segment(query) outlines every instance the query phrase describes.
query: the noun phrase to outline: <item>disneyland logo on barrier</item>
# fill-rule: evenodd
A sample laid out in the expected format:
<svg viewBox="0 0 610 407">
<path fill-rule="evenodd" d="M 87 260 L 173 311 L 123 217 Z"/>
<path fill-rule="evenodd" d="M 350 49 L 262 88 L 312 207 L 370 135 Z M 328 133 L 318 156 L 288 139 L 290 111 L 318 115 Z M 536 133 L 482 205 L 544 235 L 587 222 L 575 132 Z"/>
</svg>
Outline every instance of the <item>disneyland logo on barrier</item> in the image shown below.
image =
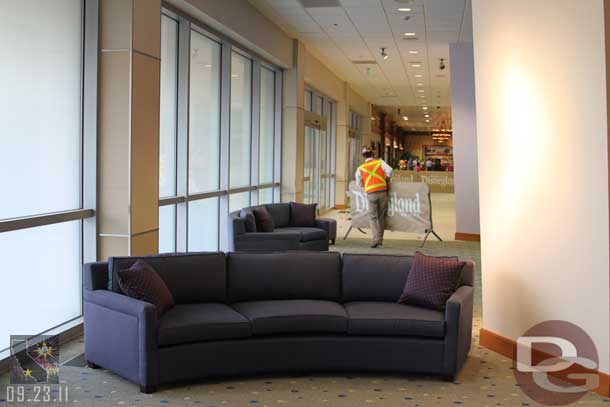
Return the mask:
<svg viewBox="0 0 610 407">
<path fill-rule="evenodd" d="M 389 193 L 388 208 L 388 216 L 417 216 L 421 214 L 422 210 L 421 211 L 422 206 L 419 193 L 416 193 L 413 198 L 401 197 L 395 192 L 390 194 Z M 368 209 L 368 202 L 364 193 L 360 191 L 353 191 L 353 196 L 355 199 L 354 206 L 355 204 L 354 210 L 357 212 L 366 212 Z"/>
<path fill-rule="evenodd" d="M 537 402 L 546 405 L 566 405 L 576 402 L 588 392 L 595 389 L 599 386 L 599 378 L 597 371 L 599 363 L 597 350 L 590 336 L 578 326 L 565 321 L 554 320 L 541 323 L 534 326 L 517 339 L 517 352 L 514 373 L 516 379 L 523 392 Z"/>
</svg>

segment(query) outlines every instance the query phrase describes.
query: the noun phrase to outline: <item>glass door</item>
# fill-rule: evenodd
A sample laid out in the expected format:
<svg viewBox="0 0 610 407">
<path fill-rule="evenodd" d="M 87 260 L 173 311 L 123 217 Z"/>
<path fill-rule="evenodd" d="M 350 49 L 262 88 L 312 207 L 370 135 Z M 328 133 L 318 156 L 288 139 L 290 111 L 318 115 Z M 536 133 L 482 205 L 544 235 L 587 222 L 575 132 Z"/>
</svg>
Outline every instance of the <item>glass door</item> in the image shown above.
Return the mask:
<svg viewBox="0 0 610 407">
<path fill-rule="evenodd" d="M 303 178 L 304 184 L 303 198 L 305 203 L 314 203 L 318 204 L 318 212 L 323 209 L 327 209 L 327 196 L 329 193 L 329 181 L 327 159 L 328 161 L 328 140 L 326 128 L 326 121 L 323 117 L 308 112 L 305 124 L 304 145 L 304 171 Z"/>
</svg>

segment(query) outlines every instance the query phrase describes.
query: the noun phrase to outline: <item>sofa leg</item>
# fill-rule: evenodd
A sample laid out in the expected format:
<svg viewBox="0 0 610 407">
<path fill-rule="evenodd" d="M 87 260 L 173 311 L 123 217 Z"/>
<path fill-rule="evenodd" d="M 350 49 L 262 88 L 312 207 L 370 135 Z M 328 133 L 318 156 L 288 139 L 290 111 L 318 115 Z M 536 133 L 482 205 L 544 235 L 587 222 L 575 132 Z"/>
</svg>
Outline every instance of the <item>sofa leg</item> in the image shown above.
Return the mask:
<svg viewBox="0 0 610 407">
<path fill-rule="evenodd" d="M 100 369 L 100 366 L 95 364 L 95 363 L 88 361 L 86 363 L 88 368 L 93 369 Z"/>
<path fill-rule="evenodd" d="M 454 374 L 444 374 L 446 375 L 442 375 L 442 380 L 448 382 L 454 382 L 456 378 L 456 375 Z"/>
<path fill-rule="evenodd" d="M 334 239 L 332 240 L 331 241 L 331 245 L 335 245 L 335 239 Z"/>
<path fill-rule="evenodd" d="M 157 386 L 153 385 L 140 385 L 140 392 L 145 394 L 149 394 L 153 393 L 157 391 Z"/>
</svg>

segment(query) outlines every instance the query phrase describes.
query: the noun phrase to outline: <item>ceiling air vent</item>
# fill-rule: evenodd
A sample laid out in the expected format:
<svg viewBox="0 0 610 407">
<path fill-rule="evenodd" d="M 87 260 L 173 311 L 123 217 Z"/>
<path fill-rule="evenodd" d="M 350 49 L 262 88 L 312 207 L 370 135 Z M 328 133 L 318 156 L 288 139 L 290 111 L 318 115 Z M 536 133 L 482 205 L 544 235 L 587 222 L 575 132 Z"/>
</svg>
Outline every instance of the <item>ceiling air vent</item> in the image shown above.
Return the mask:
<svg viewBox="0 0 610 407">
<path fill-rule="evenodd" d="M 337 0 L 299 0 L 299 1 L 303 6 L 305 8 L 316 8 L 337 7 L 341 7 L 341 3 Z"/>
<path fill-rule="evenodd" d="M 375 65 L 378 63 L 374 60 L 353 60 L 352 63 L 356 65 Z"/>
</svg>

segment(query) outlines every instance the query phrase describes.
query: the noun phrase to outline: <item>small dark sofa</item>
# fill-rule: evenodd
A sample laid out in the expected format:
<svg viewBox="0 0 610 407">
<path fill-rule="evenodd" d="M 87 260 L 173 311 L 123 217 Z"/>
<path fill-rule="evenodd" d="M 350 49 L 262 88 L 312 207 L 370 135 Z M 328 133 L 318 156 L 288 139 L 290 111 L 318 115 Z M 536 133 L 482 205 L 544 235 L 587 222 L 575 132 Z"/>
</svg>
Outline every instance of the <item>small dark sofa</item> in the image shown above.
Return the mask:
<svg viewBox="0 0 610 407">
<path fill-rule="evenodd" d="M 329 252 L 289 252 L 265 254 L 245 253 L 191 253 L 148 256 L 143 259 L 155 268 L 173 294 L 176 306 L 157 319 L 155 305 L 123 295 L 116 279 L 116 273 L 131 266 L 138 257 L 115 257 L 106 262 L 89 263 L 84 266 L 84 313 L 85 357 L 91 367 L 103 367 L 140 385 L 142 392 L 153 392 L 159 385 L 201 378 L 262 373 L 374 371 L 425 373 L 453 379 L 465 362 L 471 345 L 473 301 L 473 263 L 468 262 L 464 268 L 460 285 L 448 301 L 444 312 L 397 303 L 413 260 L 411 256 L 344 254 Z"/>
<path fill-rule="evenodd" d="M 328 251 L 329 241 L 334 245 L 336 237 L 336 221 L 332 219 L 315 218 L 315 227 L 307 227 L 291 226 L 291 210 L 289 202 L 263 205 L 272 217 L 275 227 L 274 232 L 247 232 L 246 222 L 240 215 L 242 210 L 231 212 L 228 216 L 228 251 L 251 252 L 294 251 L 304 250 L 309 251 Z M 253 208 L 244 208 L 245 211 Z"/>
</svg>

